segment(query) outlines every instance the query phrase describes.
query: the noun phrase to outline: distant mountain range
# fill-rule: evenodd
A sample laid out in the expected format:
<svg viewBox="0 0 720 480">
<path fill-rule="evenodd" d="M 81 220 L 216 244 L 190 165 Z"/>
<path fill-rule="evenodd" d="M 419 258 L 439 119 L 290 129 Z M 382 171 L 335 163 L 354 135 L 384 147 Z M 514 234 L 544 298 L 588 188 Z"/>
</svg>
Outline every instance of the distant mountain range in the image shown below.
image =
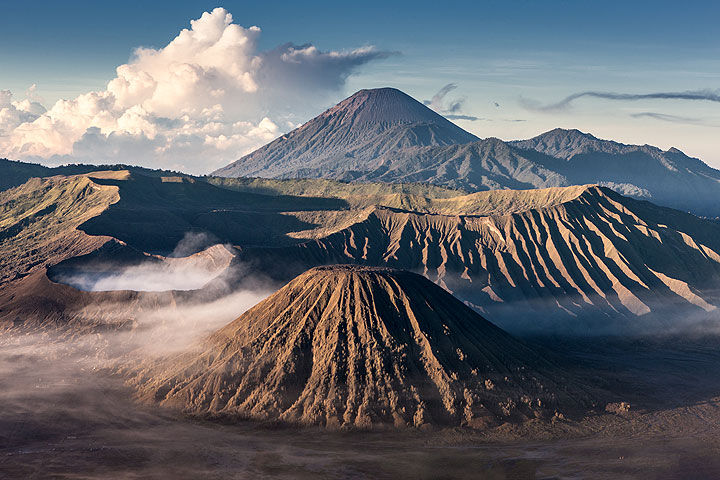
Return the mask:
<svg viewBox="0 0 720 480">
<path fill-rule="evenodd" d="M 623 194 L 705 216 L 720 216 L 720 171 L 674 148 L 665 151 L 648 145 L 628 145 L 600 139 L 577 130 L 556 129 L 528 140 L 505 142 L 495 138 L 479 139 L 400 91 L 392 88 L 362 90 L 298 128 L 212 174 L 227 177 L 301 178 L 325 178 L 348 181 L 425 182 L 472 192 L 493 189 L 522 189 L 577 185 L 592 183 L 607 186 Z"/>
</svg>

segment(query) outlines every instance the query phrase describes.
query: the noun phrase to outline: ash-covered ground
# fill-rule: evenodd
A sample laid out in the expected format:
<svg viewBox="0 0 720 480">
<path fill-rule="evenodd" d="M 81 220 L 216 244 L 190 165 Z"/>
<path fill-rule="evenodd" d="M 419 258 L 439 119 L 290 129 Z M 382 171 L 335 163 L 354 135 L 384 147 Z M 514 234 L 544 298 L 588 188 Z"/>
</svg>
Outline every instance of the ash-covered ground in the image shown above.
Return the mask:
<svg viewBox="0 0 720 480">
<path fill-rule="evenodd" d="M 586 417 L 527 426 L 506 424 L 484 434 L 460 429 L 421 431 L 334 432 L 313 428 L 280 428 L 254 423 L 218 424 L 136 404 L 122 377 L 109 373 L 114 360 L 104 357 L 104 341 L 92 336 L 63 341 L 34 336 L 5 336 L 0 353 L 0 478 L 422 478 L 487 478 L 491 479 L 578 478 L 720 478 L 720 441 L 715 434 L 720 418 L 720 341 L 719 337 L 646 339 L 539 339 L 565 357 L 577 375 L 594 379 L 631 406 Z"/>
</svg>

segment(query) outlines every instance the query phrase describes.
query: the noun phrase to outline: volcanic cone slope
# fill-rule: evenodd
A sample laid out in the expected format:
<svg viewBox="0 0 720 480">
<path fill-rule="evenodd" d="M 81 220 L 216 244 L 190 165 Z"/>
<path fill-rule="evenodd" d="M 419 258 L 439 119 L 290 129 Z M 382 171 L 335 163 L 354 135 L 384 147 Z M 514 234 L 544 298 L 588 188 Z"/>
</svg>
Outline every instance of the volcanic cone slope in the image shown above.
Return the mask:
<svg viewBox="0 0 720 480">
<path fill-rule="evenodd" d="M 461 128 L 401 91 L 391 88 L 381 88 L 360 91 L 294 130 L 213 173 L 218 176 L 225 177 L 255 176 L 273 178 L 340 178 L 352 181 L 354 174 L 388 168 L 387 162 L 380 160 L 383 155 L 416 146 L 439 146 L 459 144 L 477 141 L 477 137 Z"/>
<path fill-rule="evenodd" d="M 352 266 L 331 266 L 312 268 L 206 340 L 199 351 L 188 352 L 148 367 L 137 377 L 142 399 L 180 408 L 192 414 L 226 416 L 348 428 L 368 428 L 388 424 L 396 427 L 434 425 L 485 427 L 502 420 L 521 420 L 553 414 L 559 409 L 581 407 L 587 397 L 561 371 L 518 340 L 491 324 L 437 285 L 419 275 L 397 270 Z"/>
</svg>

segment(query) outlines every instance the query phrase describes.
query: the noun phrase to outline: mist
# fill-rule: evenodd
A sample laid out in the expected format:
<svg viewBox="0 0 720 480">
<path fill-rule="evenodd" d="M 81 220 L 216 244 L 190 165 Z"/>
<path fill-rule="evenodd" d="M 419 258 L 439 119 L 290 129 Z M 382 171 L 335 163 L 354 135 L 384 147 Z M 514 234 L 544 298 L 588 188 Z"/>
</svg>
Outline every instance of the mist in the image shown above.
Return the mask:
<svg viewBox="0 0 720 480">
<path fill-rule="evenodd" d="M 93 362 L 79 352 L 70 355 L 65 344 L 48 344 L 47 338 L 35 335 L 0 339 L 0 401 L 4 405 L 0 417 L 0 478 L 130 479 L 172 479 L 283 478 L 287 479 L 344 478 L 461 478 L 468 469 L 486 472 L 493 478 L 534 478 L 539 462 L 534 460 L 512 461 L 520 452 L 508 448 L 446 445 L 413 441 L 413 435 L 395 432 L 367 433 L 330 432 L 312 428 L 279 430 L 244 422 L 233 425 L 222 425 L 188 419 L 179 414 L 138 405 L 122 379 L 92 368 Z"/>
<path fill-rule="evenodd" d="M 205 234 L 188 232 L 171 253 L 166 256 L 148 256 L 142 261 L 127 265 L 114 261 L 88 259 L 84 263 L 76 264 L 71 268 L 62 269 L 52 278 L 58 282 L 68 284 L 80 290 L 92 292 L 126 290 L 142 292 L 157 292 L 173 290 L 184 291 L 200 289 L 219 276 L 229 267 L 234 255 L 231 245 L 212 244 L 213 238 Z"/>
<path fill-rule="evenodd" d="M 199 301 L 192 299 L 181 302 L 139 312 L 135 318 L 137 326 L 133 331 L 118 333 L 116 341 L 134 354 L 153 357 L 171 354 L 191 347 L 208 335 L 223 327 L 263 300 L 274 291 L 270 288 L 243 287 L 239 290 L 211 301 Z M 112 305 L 107 305 L 100 308 L 112 310 Z"/>
<path fill-rule="evenodd" d="M 466 433 L 398 431 L 366 432 L 335 432 L 312 428 L 279 429 L 248 421 L 224 425 L 188 418 L 179 412 L 136 403 L 133 389 L 125 382 L 136 364 L 187 351 L 280 287 L 246 264 L 233 264 L 203 289 L 187 292 L 140 292 L 130 303 L 104 301 L 108 294 L 93 293 L 99 300 L 73 314 L 112 323 L 121 318 L 131 318 L 130 326 L 109 330 L 101 328 L 81 334 L 33 334 L 5 332 L 0 339 L 0 473 L 16 478 L 57 476 L 70 479 L 131 478 L 339 478 L 467 478 L 481 472 L 488 478 L 520 478 L 591 476 L 605 472 L 608 465 L 625 469 L 620 454 L 655 467 L 655 478 L 672 478 L 679 458 L 691 458 L 699 465 L 719 466 L 701 438 L 685 437 L 670 441 L 607 436 L 566 442 L 548 439 L 522 443 L 488 443 L 487 438 Z M 647 385 L 674 388 L 673 379 L 688 377 L 677 373 L 687 368 L 688 357 L 673 351 L 678 366 L 671 376 L 654 374 L 660 357 L 647 348 L 636 355 L 622 343 L 613 357 L 599 356 L 603 369 L 618 370 L 630 365 L 642 372 Z M 714 372 L 720 361 L 715 344 L 709 344 L 695 372 Z M 598 356 L 595 346 L 603 343 L 592 340 L 582 358 Z M 693 395 L 692 400 L 705 398 L 704 391 Z M 659 352 L 665 356 L 670 349 L 665 344 Z M 702 384 L 694 376 L 687 383 Z M 704 389 L 716 392 L 714 383 Z"/>
<path fill-rule="evenodd" d="M 335 432 L 314 428 L 277 429 L 250 422 L 221 425 L 187 418 L 180 413 L 137 404 L 123 378 L 108 368 L 107 342 L 124 341 L 124 334 L 109 333 L 54 340 L 46 335 L 2 335 L 0 345 L 0 477 L 21 478 L 113 479 L 216 478 L 354 478 L 363 479 L 386 478 L 473 478 L 481 471 L 484 478 L 570 478 L 630 475 L 641 464 L 644 478 L 684 478 L 698 466 L 708 468 L 706 478 L 713 478 L 720 468 L 707 437 L 682 436 L 656 439 L 628 434 L 614 436 L 611 432 L 599 438 L 577 438 L 570 441 L 546 439 L 529 442 L 494 442 L 462 432 Z M 180 327 L 190 327 L 177 315 L 165 315 L 173 310 L 159 309 L 146 315 L 151 331 L 162 332 L 152 318 Z M 658 360 L 646 349 L 626 361 L 642 371 L 658 367 Z M 671 379 L 688 377 L 679 373 L 688 369 L 687 359 L 672 349 L 676 342 L 669 342 L 662 352 L 677 357 L 678 371 Z M 221 302 L 199 303 L 179 312 L 187 319 L 207 306 L 223 306 Z M 150 353 L 165 350 L 150 344 L 162 341 L 148 339 L 139 343 Z M 716 361 L 687 373 L 715 371 Z M 703 359 L 717 358 L 717 347 L 710 345 Z M 618 347 L 615 359 L 625 358 L 631 350 Z M 609 362 L 605 354 L 598 361 Z M 697 383 L 694 375 L 687 382 Z"/>
<path fill-rule="evenodd" d="M 151 292 L 173 290 L 185 291 L 199 289 L 218 276 L 221 272 L 190 266 L 177 265 L 161 262 L 156 264 L 148 264 L 120 269 L 119 271 L 92 272 L 79 272 L 71 274 L 58 275 L 55 280 L 69 285 L 81 290 L 92 292 L 126 290 Z"/>
</svg>

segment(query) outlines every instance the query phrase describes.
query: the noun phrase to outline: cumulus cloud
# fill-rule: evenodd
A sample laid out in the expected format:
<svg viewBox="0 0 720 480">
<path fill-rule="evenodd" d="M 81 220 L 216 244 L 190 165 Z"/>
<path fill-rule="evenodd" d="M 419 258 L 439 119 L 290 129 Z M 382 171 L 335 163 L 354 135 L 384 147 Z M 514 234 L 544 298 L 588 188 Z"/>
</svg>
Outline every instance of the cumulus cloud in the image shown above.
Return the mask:
<svg viewBox="0 0 720 480">
<path fill-rule="evenodd" d="M 348 76 L 369 62 L 386 57 L 389 53 L 366 47 L 345 51 L 322 51 L 312 45 L 285 44 L 269 51 L 259 51 L 257 45 L 261 30 L 255 26 L 246 28 L 234 23 L 232 15 L 224 9 L 217 8 L 195 20 L 163 48 L 138 48 L 129 63 L 119 66 L 104 91 L 91 92 L 69 100 L 61 100 L 47 110 L 29 94 L 23 102 L 13 101 L 10 91 L 0 91 L 0 153 L 7 157 L 50 162 L 129 163 L 201 173 L 209 172 L 264 144 L 327 104 L 344 85 Z"/>
<path fill-rule="evenodd" d="M 548 111 L 552 111 L 563 110 L 571 106 L 574 101 L 586 97 L 604 99 L 608 100 L 625 101 L 652 100 L 686 100 L 703 101 L 720 102 L 720 90 L 707 90 L 703 90 L 679 92 L 661 92 L 642 94 L 632 94 L 609 92 L 591 91 L 579 92 L 568 96 L 558 102 L 550 104 L 542 104 L 536 101 L 522 98 L 521 102 L 525 107 L 533 110 Z"/>
<path fill-rule="evenodd" d="M 29 122 L 33 122 L 47 111 L 35 98 L 34 93 L 36 86 L 32 85 L 26 94 L 26 99 L 21 101 L 13 101 L 13 94 L 8 90 L 0 90 L 0 142 L 2 142 L 2 138 L 11 134 L 15 129 L 24 124 Z"/>
<path fill-rule="evenodd" d="M 462 109 L 464 104 L 465 98 L 453 99 L 447 99 L 448 94 L 457 88 L 457 85 L 453 83 L 449 83 L 444 86 L 429 100 L 424 100 L 423 103 L 447 118 L 453 120 L 462 120 L 473 121 L 480 120 L 480 118 L 475 116 L 469 115 L 462 113 Z"/>
</svg>

